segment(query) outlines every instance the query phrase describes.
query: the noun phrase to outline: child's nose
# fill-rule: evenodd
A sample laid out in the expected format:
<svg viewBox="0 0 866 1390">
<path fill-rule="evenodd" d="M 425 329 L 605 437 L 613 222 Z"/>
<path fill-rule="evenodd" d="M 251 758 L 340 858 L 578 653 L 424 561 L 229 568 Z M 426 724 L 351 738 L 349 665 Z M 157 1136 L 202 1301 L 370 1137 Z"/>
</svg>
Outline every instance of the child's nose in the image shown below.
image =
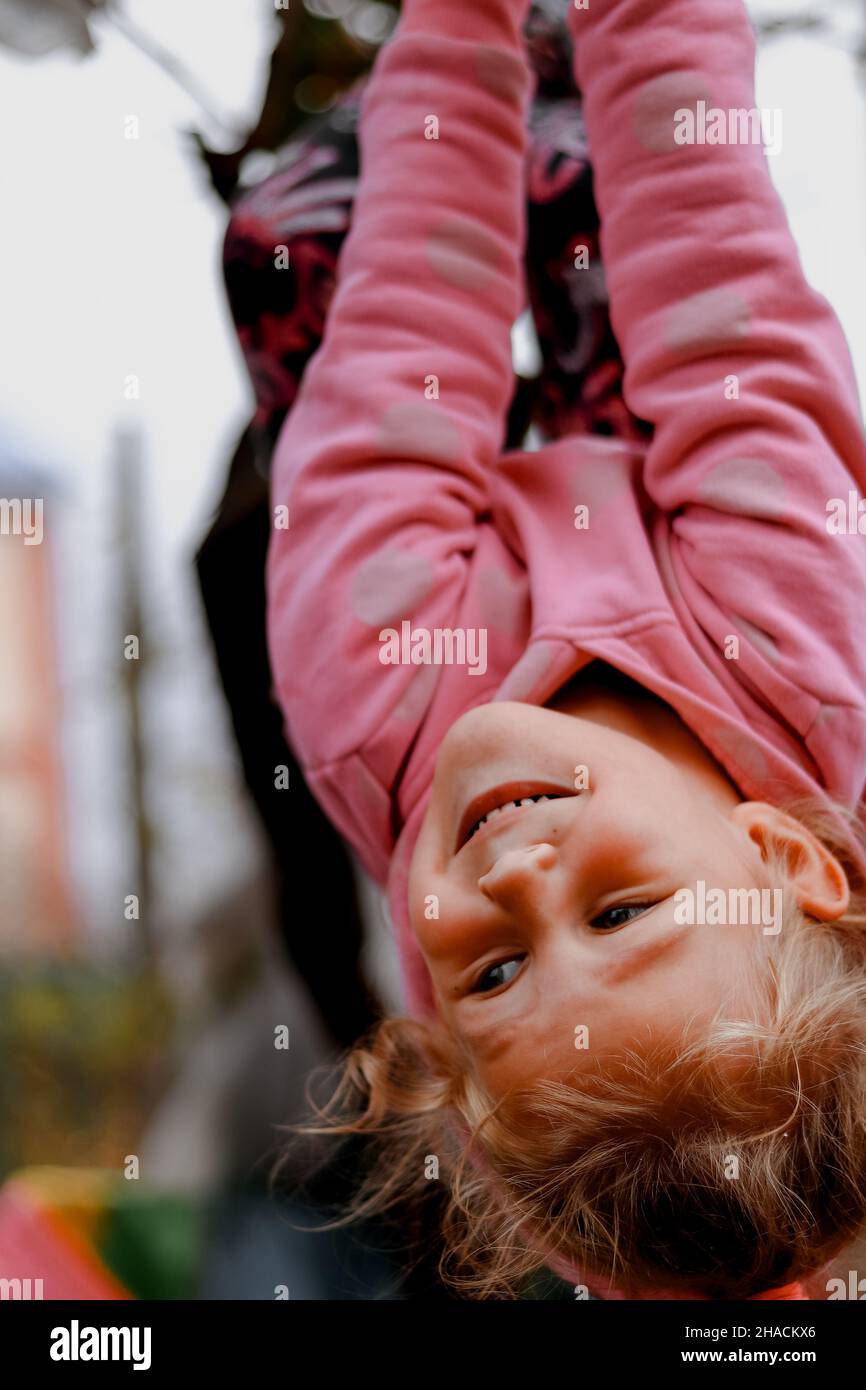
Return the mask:
<svg viewBox="0 0 866 1390">
<path fill-rule="evenodd" d="M 498 857 L 491 869 L 479 879 L 478 885 L 481 892 L 491 901 L 503 908 L 511 910 L 522 907 L 538 907 L 546 888 L 545 880 L 550 870 L 556 865 L 558 856 L 554 846 L 546 842 L 535 844 L 507 851 Z"/>
</svg>

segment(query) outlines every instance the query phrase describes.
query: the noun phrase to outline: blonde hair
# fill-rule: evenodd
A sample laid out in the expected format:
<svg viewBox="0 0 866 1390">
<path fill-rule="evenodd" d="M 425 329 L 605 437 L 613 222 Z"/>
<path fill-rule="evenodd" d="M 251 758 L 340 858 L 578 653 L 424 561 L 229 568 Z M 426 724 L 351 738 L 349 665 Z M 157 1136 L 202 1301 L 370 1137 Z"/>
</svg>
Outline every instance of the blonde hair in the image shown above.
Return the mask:
<svg viewBox="0 0 866 1390">
<path fill-rule="evenodd" d="M 425 1205 L 436 1187 L 441 1205 L 441 1278 L 464 1297 L 518 1297 L 529 1276 L 547 1264 L 635 1297 L 651 1289 L 739 1299 L 797 1280 L 819 1269 L 866 1224 L 866 883 L 851 844 L 863 831 L 851 816 L 848 837 L 837 813 L 802 803 L 790 810 L 838 856 L 850 879 L 853 899 L 844 918 L 821 923 L 802 914 L 787 891 L 782 930 L 768 947 L 769 979 L 761 1021 L 717 1017 L 700 1039 L 684 1034 L 679 1049 L 629 1051 L 613 1073 L 599 1067 L 577 1087 L 543 1079 L 494 1103 L 485 1093 L 460 1042 L 419 1021 L 388 1018 L 343 1060 L 333 1093 L 300 1134 L 369 1137 L 368 1161 L 353 1198 L 338 1223 Z"/>
</svg>

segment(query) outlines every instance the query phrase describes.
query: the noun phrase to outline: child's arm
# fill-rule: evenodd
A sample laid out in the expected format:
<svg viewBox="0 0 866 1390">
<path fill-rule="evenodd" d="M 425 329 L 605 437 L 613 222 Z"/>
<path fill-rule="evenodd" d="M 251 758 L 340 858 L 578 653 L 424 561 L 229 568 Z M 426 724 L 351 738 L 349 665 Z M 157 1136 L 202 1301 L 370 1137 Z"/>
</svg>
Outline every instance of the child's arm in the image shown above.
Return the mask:
<svg viewBox="0 0 866 1390">
<path fill-rule="evenodd" d="M 676 112 L 705 101 L 707 111 L 744 112 L 754 109 L 754 38 L 741 0 L 589 0 L 588 9 L 572 9 L 570 18 L 602 224 L 602 244 L 614 326 L 626 362 L 625 393 L 630 409 L 656 427 L 645 466 L 645 487 L 663 514 L 655 534 L 669 554 L 673 602 L 689 619 L 696 641 L 716 663 L 729 635 L 740 635 L 740 654 L 725 667 L 806 739 L 826 784 L 859 796 L 866 682 L 866 539 L 827 533 L 827 501 L 866 489 L 866 451 L 847 346 L 832 310 L 808 285 L 759 144 L 676 144 Z"/>
<path fill-rule="evenodd" d="M 306 370 L 299 395 L 275 450 L 273 503 L 289 507 L 289 529 L 275 529 L 269 555 L 269 643 L 277 690 L 295 747 L 332 819 L 366 849 L 367 865 L 381 870 L 390 814 L 388 795 L 423 716 L 423 701 L 405 696 L 422 671 L 380 665 L 378 632 L 410 619 L 414 626 L 449 627 L 456 622 L 480 515 L 488 508 L 487 471 L 501 450 L 506 412 L 513 386 L 509 329 L 522 304 L 521 260 L 524 232 L 523 160 L 529 79 L 520 32 L 529 0 L 406 0 L 397 35 L 380 56 L 363 99 L 360 136 L 361 180 L 321 348 Z M 341 766 L 363 747 L 364 759 Z"/>
</svg>

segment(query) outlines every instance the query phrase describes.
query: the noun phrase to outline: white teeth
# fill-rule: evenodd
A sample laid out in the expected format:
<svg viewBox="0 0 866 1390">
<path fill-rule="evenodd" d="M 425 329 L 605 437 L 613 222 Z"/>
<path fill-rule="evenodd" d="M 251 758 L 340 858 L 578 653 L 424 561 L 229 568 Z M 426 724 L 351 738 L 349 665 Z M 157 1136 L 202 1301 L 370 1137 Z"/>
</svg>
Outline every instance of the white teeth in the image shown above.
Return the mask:
<svg viewBox="0 0 866 1390">
<path fill-rule="evenodd" d="M 483 817 L 479 820 L 470 833 L 469 839 L 485 824 L 504 811 L 522 807 L 526 807 L 553 799 L 548 794 L 540 794 L 533 797 L 528 797 L 518 801 L 510 801 L 492 809 Z"/>
</svg>

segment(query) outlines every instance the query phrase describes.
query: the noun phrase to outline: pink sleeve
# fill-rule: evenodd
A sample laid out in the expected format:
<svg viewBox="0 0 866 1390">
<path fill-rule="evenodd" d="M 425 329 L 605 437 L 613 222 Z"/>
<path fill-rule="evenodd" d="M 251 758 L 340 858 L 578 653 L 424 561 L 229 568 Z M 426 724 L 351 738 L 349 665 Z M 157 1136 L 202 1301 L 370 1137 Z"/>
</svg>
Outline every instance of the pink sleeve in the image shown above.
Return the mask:
<svg viewBox="0 0 866 1390">
<path fill-rule="evenodd" d="M 845 762 L 864 741 L 866 538 L 828 530 L 828 503 L 866 486 L 866 453 L 849 353 L 834 313 L 808 285 L 760 143 L 679 143 L 689 132 L 687 111 L 694 115 L 694 131 L 744 135 L 743 115 L 754 109 L 754 38 L 741 0 L 589 0 L 588 9 L 571 9 L 571 23 L 602 225 L 602 245 L 614 326 L 626 362 L 625 395 L 632 410 L 655 426 L 643 481 L 660 513 L 655 530 L 673 599 L 709 660 L 717 663 L 732 635 L 740 637 L 739 656 L 726 662 L 731 677 L 776 711 L 807 743 L 828 786 L 848 786 Z"/>
<path fill-rule="evenodd" d="M 388 839 L 388 796 L 423 717 L 425 702 L 407 691 L 418 670 L 380 665 L 379 631 L 408 621 L 430 628 L 454 623 L 481 516 L 488 505 L 488 472 L 499 453 L 513 384 L 509 330 L 521 307 L 524 212 L 522 181 L 529 76 L 522 52 L 521 23 L 529 0 L 408 0 L 396 35 L 379 57 L 363 100 L 360 134 L 362 177 L 321 347 L 307 368 L 296 404 L 285 423 L 274 455 L 273 504 L 288 507 L 288 530 L 277 519 L 269 554 L 269 643 L 276 685 L 292 742 L 306 768 L 322 771 L 317 792 L 345 834 L 354 816 L 369 846 Z M 359 752 L 376 735 L 378 766 L 358 765 Z M 350 772 L 339 764 L 354 757 Z"/>
</svg>

